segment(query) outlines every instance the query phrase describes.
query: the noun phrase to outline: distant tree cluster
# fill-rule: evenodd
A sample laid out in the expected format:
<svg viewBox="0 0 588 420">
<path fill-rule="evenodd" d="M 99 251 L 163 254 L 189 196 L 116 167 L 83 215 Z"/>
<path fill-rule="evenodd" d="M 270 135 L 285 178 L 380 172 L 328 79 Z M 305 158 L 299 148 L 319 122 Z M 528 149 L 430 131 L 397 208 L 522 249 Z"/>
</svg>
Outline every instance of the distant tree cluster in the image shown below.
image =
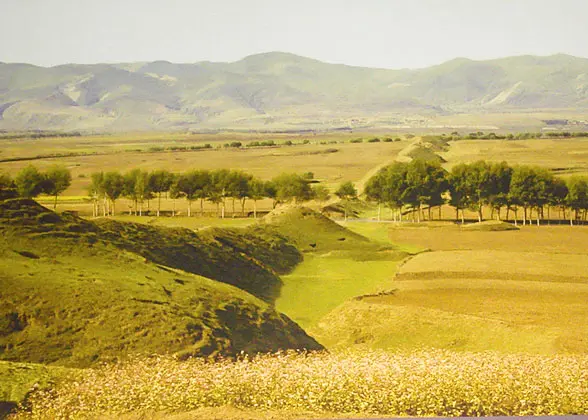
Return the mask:
<svg viewBox="0 0 588 420">
<path fill-rule="evenodd" d="M 516 140 L 539 139 L 575 138 L 579 138 L 588 137 L 588 132 L 570 132 L 566 131 L 562 132 L 551 131 L 541 132 L 526 132 L 502 134 L 492 132 L 486 133 L 480 131 L 476 132 L 473 132 L 463 135 L 458 132 L 452 132 L 449 136 L 441 135 L 448 140 L 471 140 L 475 139 L 488 140 Z"/>
<path fill-rule="evenodd" d="M 456 219 L 458 219 L 460 210 L 463 223 L 465 208 L 477 212 L 479 221 L 483 220 L 483 211 L 485 207 L 491 210 L 492 216 L 500 220 L 502 209 L 506 209 L 506 219 L 513 211 L 516 223 L 521 208 L 523 224 L 530 222 L 531 212 L 535 210 L 537 224 L 544 218 L 546 209 L 549 219 L 551 207 L 556 207 L 563 213 L 562 217 L 566 220 L 566 211 L 569 210 L 570 224 L 575 220 L 585 220 L 588 209 L 588 177 L 572 176 L 566 181 L 556 177 L 547 169 L 535 166 L 520 165 L 512 167 L 505 162 L 493 163 L 482 161 L 454 166 L 450 172 L 445 171 L 438 163 L 416 160 L 409 163 L 395 163 L 382 169 L 367 182 L 365 190 L 367 199 L 390 207 L 401 220 L 402 210 L 406 207 L 421 220 L 423 209 L 427 208 L 431 220 L 431 209 L 448 203 L 456 209 Z"/>
<path fill-rule="evenodd" d="M 54 209 L 57 204 L 57 197 L 69 187 L 71 183 L 71 173 L 65 166 L 59 165 L 50 166 L 45 172 L 40 172 L 36 167 L 29 165 L 18 172 L 15 178 L 11 179 L 9 175 L 5 174 L 0 174 L 0 196 L 4 198 L 20 196 L 20 197 L 33 198 L 41 194 L 45 194 L 54 196 Z"/>
<path fill-rule="evenodd" d="M 116 202 L 120 197 L 125 197 L 133 202 L 133 212 L 137 215 L 142 215 L 144 203 L 157 198 L 157 216 L 160 216 L 161 199 L 164 194 L 173 200 L 174 209 L 172 214 L 176 215 L 176 199 L 183 198 L 188 201 L 187 215 L 192 216 L 192 205 L 195 200 L 200 202 L 200 215 L 204 214 L 204 202 L 214 203 L 221 218 L 225 218 L 227 199 L 232 202 L 232 215 L 236 214 L 235 206 L 238 201 L 241 206 L 241 214 L 244 215 L 246 200 L 252 200 L 254 204 L 254 217 L 257 217 L 257 201 L 267 198 L 274 200 L 274 208 L 278 203 L 289 202 L 304 202 L 315 198 L 322 201 L 328 195 L 323 186 L 311 187 L 311 179 L 306 176 L 290 173 L 284 173 L 266 182 L 242 171 L 225 169 L 211 170 L 195 170 L 182 173 L 174 173 L 164 170 L 158 170 L 150 172 L 135 169 L 123 174 L 117 171 L 105 172 L 98 172 L 91 174 L 91 183 L 89 193 L 93 203 L 93 216 L 100 215 L 100 203 L 102 203 L 102 215 L 114 215 Z"/>
</svg>

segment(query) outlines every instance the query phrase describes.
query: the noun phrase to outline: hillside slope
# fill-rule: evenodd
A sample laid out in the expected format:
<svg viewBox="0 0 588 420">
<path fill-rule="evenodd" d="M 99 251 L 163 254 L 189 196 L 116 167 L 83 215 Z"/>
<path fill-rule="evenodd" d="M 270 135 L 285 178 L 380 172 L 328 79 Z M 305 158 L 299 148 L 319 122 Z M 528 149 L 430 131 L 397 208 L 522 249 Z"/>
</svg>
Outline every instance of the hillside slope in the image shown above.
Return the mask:
<svg viewBox="0 0 588 420">
<path fill-rule="evenodd" d="M 163 258 L 156 247 L 136 250 L 147 255 L 147 259 L 128 246 L 141 233 L 142 225 L 120 230 L 120 238 L 115 240 L 113 224 L 105 231 L 98 225 L 67 214 L 58 215 L 29 200 L 7 200 L 0 203 L 0 301 L 0 360 L 57 364 L 71 366 L 86 366 L 136 353 L 151 354 L 171 353 L 183 357 L 206 355 L 231 355 L 241 351 L 252 352 L 297 348 L 318 349 L 323 348 L 291 320 L 275 311 L 273 306 L 238 288 L 175 268 L 159 264 L 173 262 L 171 254 Z M 257 266 L 261 274 L 262 264 L 251 256 L 229 259 L 209 248 L 214 264 L 229 264 L 250 259 L 250 265 L 241 264 L 242 271 Z M 218 273 L 229 276 L 236 273 L 233 268 Z M 276 276 L 267 271 L 266 279 Z M 163 234 L 154 239 L 169 239 Z M 240 283 L 236 276 L 233 283 Z M 180 261 L 177 266 L 188 263 Z"/>
<path fill-rule="evenodd" d="M 211 63 L 177 64 L 165 62 L 81 65 L 73 64 L 44 68 L 26 64 L 0 63 L 0 129 L 38 129 L 93 130 L 249 128 L 254 127 L 295 129 L 305 127 L 345 126 L 364 123 L 357 121 L 382 112 L 393 120 L 400 115 L 443 115 L 466 110 L 471 111 L 553 108 L 588 108 L 588 59 L 562 55 L 544 57 L 524 56 L 484 61 L 456 59 L 440 65 L 418 70 L 392 70 L 365 68 L 326 63 L 286 53 L 272 52 L 250 56 L 234 63 Z"/>
</svg>

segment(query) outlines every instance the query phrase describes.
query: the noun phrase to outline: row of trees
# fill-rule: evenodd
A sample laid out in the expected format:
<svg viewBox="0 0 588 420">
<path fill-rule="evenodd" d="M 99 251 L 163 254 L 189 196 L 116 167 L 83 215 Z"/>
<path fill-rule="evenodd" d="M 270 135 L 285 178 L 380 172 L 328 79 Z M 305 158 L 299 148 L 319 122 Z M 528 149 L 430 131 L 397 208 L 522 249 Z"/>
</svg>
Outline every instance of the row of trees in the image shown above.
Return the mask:
<svg viewBox="0 0 588 420">
<path fill-rule="evenodd" d="M 71 184 L 72 177 L 70 172 L 65 166 L 59 165 L 55 165 L 50 167 L 44 172 L 39 171 L 36 167 L 29 165 L 18 172 L 13 180 L 8 174 L 0 173 L 0 188 L 1 196 L 8 197 L 18 196 L 28 198 L 33 198 L 41 194 L 45 194 L 54 196 L 54 209 L 57 204 L 57 197 L 67 189 Z"/>
<path fill-rule="evenodd" d="M 183 197 L 188 201 L 187 215 L 191 217 L 193 202 L 199 201 L 200 213 L 204 215 L 204 201 L 216 204 L 217 214 L 225 218 L 227 200 L 232 201 L 232 213 L 235 214 L 236 202 L 240 203 L 242 216 L 244 215 L 246 200 L 252 200 L 254 204 L 254 217 L 257 217 L 257 201 L 267 198 L 274 199 L 274 208 L 277 203 L 290 201 L 301 202 L 313 199 L 325 202 L 329 197 L 329 190 L 319 183 L 313 186 L 312 174 L 301 175 L 295 174 L 282 174 L 269 181 L 264 181 L 242 171 L 225 169 L 211 170 L 194 170 L 177 174 L 163 169 L 150 172 L 134 169 L 126 173 L 121 173 L 117 171 L 92 173 L 89 194 L 92 199 L 95 217 L 100 213 L 99 202 L 103 202 L 102 215 L 114 215 L 116 202 L 122 196 L 132 201 L 134 214 L 142 215 L 144 203 L 157 198 L 157 217 L 161 213 L 161 199 L 164 195 L 173 200 L 173 214 L 176 214 L 176 200 Z"/>
<path fill-rule="evenodd" d="M 480 161 L 469 164 L 460 164 L 453 167 L 450 172 L 445 171 L 438 163 L 416 160 L 409 163 L 395 163 L 382 169 L 367 182 L 365 192 L 367 199 L 392 208 L 400 219 L 405 207 L 416 214 L 419 222 L 426 207 L 431 220 L 431 209 L 448 203 L 455 208 L 457 220 L 460 212 L 463 223 L 465 208 L 477 212 L 478 220 L 482 221 L 484 207 L 491 209 L 491 217 L 500 220 L 502 210 L 506 208 L 506 219 L 513 211 L 516 223 L 521 208 L 523 224 L 530 220 L 532 210 L 535 210 L 537 224 L 545 215 L 545 209 L 549 219 L 551 207 L 557 207 L 566 219 L 566 209 L 570 210 L 570 221 L 581 218 L 585 220 L 588 207 L 588 181 L 586 177 L 572 176 L 566 181 L 553 175 L 549 170 L 540 167 L 521 165 L 511 167 L 506 162 L 494 163 Z"/>
</svg>

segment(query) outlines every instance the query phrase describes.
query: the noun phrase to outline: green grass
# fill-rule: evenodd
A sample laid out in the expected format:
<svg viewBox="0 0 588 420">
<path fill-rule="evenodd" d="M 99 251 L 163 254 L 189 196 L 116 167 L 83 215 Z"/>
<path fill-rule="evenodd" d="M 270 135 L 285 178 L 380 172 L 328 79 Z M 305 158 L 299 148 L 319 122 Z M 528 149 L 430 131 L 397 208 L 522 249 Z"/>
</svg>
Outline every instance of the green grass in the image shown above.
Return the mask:
<svg viewBox="0 0 588 420">
<path fill-rule="evenodd" d="M 306 255 L 304 262 L 297 267 L 293 273 L 281 277 L 284 283 L 281 295 L 276 302 L 277 310 L 284 313 L 300 324 L 304 328 L 308 328 L 314 325 L 332 310 L 346 301 L 358 295 L 377 292 L 391 287 L 395 271 L 399 263 L 398 258 L 390 257 L 390 260 L 374 261 L 375 260 L 359 261 L 353 259 L 354 255 Z"/>
<path fill-rule="evenodd" d="M 28 393 L 34 388 L 46 388 L 56 381 L 68 375 L 72 370 L 67 368 L 28 363 L 0 361 L 0 401 L 13 402 L 17 403 L 23 400 Z"/>
<path fill-rule="evenodd" d="M 202 237 L 194 236 L 188 231 L 166 231 L 162 228 L 108 221 L 104 227 L 68 215 L 58 216 L 28 200 L 9 200 L 0 204 L 0 267 L 0 294 L 3 304 L 0 310 L 0 357 L 5 360 L 83 367 L 136 354 L 170 353 L 181 357 L 278 350 L 282 348 L 321 348 L 289 319 L 277 313 L 272 305 L 236 287 L 182 270 L 177 266 L 189 265 L 190 260 L 182 260 L 200 247 L 193 264 L 220 277 L 234 275 L 230 280 L 237 284 L 248 276 L 251 280 L 278 279 L 274 271 L 288 270 L 288 260 L 276 258 L 277 253 L 298 258 L 279 238 L 251 239 L 232 231 L 205 231 Z M 266 240 L 273 240 L 274 247 L 267 246 Z M 238 269 L 245 271 L 238 277 Z"/>
<path fill-rule="evenodd" d="M 290 208 L 271 216 L 267 223 L 272 226 L 306 251 L 303 262 L 291 273 L 282 277 L 283 285 L 280 296 L 276 302 L 276 308 L 289 316 L 305 328 L 311 327 L 332 310 L 346 301 L 360 295 L 374 293 L 389 288 L 399 263 L 407 254 L 404 249 L 399 249 L 386 240 L 374 224 L 366 223 L 361 225 L 370 225 L 370 229 L 349 230 L 344 226 L 355 226 L 361 223 L 337 224 L 323 216 L 305 209 Z M 316 247 L 308 247 L 311 242 Z"/>
</svg>

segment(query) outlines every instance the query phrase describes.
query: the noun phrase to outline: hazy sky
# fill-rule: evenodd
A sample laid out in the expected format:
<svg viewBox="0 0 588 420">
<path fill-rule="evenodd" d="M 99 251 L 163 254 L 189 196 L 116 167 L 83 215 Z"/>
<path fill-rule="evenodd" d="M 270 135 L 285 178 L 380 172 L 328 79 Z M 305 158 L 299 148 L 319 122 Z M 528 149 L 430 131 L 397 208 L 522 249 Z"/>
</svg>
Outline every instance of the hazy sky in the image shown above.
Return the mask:
<svg viewBox="0 0 588 420">
<path fill-rule="evenodd" d="M 0 62 L 26 62 L 46 66 L 67 63 L 119 62 L 165 60 L 173 62 L 236 61 L 250 54 L 272 51 L 285 51 L 335 63 L 388 68 L 423 67 L 458 57 L 482 59 L 525 54 L 547 55 L 561 52 L 588 58 L 588 0 L 282 0 L 0 0 Z"/>
</svg>

